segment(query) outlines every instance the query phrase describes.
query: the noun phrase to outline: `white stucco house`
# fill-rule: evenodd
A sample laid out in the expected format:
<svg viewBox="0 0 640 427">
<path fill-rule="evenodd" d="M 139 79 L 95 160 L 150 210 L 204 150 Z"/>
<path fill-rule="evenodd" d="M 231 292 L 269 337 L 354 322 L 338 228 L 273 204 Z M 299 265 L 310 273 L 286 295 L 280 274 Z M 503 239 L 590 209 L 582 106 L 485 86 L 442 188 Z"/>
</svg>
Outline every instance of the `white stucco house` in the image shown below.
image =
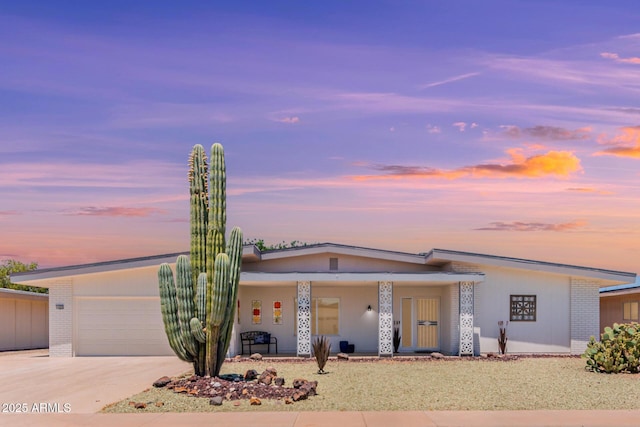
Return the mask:
<svg viewBox="0 0 640 427">
<path fill-rule="evenodd" d="M 601 287 L 633 282 L 636 274 L 610 270 L 440 249 L 421 254 L 415 254 L 326 243 L 287 249 L 261 252 L 253 245 L 245 245 L 233 342 L 229 355 L 240 354 L 240 332 L 257 330 L 267 332 L 278 339 L 278 352 L 303 356 L 311 354 L 311 341 L 316 334 L 330 337 L 333 349 L 339 349 L 339 341 L 347 341 L 354 345 L 356 352 L 392 356 L 393 328 L 398 327 L 401 335 L 400 352 L 438 351 L 447 354 L 471 355 L 497 351 L 498 321 L 509 321 L 507 352 L 512 353 L 542 353 L 579 354 L 583 352 L 590 337 L 599 333 L 599 291 Z M 157 275 L 159 265 L 167 261 L 175 266 L 177 253 L 165 255 L 40 270 L 12 275 L 15 282 L 49 288 L 49 343 L 51 356 L 132 355 L 172 355 L 161 319 Z"/>
</svg>

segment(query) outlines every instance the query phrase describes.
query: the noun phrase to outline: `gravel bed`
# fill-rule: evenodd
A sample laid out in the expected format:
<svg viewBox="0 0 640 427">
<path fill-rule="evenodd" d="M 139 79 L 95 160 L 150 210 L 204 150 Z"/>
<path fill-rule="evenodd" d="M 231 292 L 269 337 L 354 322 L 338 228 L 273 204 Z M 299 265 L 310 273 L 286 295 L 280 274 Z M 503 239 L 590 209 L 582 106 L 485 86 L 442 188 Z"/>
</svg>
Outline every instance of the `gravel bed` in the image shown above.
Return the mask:
<svg viewBox="0 0 640 427">
<path fill-rule="evenodd" d="M 290 405 L 276 399 L 263 399 L 261 405 L 250 405 L 248 400 L 234 401 L 225 400 L 222 406 L 211 406 L 208 398 L 200 398 L 152 387 L 128 399 L 106 406 L 102 412 L 191 412 L 214 411 L 307 411 L 456 410 L 523 410 L 546 409 L 640 409 L 640 376 L 629 374 L 599 374 L 586 371 L 584 360 L 576 357 L 551 357 L 541 358 L 520 357 L 511 359 L 435 359 L 407 360 L 391 359 L 348 361 L 330 360 L 325 367 L 326 375 L 317 374 L 317 366 L 313 360 L 297 361 L 231 361 L 223 364 L 222 374 L 243 373 L 251 368 L 261 373 L 270 366 L 276 367 L 279 376 L 284 377 L 289 385 L 296 377 L 318 382 L 317 395 Z M 146 409 L 135 409 L 130 402 L 146 403 Z"/>
</svg>

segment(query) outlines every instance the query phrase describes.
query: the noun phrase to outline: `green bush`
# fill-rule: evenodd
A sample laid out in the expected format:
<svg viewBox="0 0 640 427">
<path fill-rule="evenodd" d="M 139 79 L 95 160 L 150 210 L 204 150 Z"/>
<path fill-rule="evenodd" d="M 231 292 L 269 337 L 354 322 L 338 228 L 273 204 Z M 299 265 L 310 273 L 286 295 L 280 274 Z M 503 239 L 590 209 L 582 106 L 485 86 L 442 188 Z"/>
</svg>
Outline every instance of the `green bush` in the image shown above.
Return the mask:
<svg viewBox="0 0 640 427">
<path fill-rule="evenodd" d="M 613 373 L 627 372 L 630 373 L 636 373 L 640 372 L 640 325 L 635 323 L 625 324 L 616 324 L 611 327 L 606 327 L 599 342 L 592 336 L 585 352 L 582 357 L 586 359 L 586 369 L 594 372 Z"/>
</svg>

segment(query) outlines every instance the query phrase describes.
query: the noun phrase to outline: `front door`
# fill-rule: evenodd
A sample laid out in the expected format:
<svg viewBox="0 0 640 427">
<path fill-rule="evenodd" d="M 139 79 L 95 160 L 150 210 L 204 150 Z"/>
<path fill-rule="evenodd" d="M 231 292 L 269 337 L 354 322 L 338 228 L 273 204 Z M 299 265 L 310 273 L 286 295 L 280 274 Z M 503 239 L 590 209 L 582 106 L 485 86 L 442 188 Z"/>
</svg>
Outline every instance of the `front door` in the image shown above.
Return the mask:
<svg viewBox="0 0 640 427">
<path fill-rule="evenodd" d="M 402 298 L 402 310 L 401 347 L 405 350 L 411 350 L 415 351 L 426 350 L 437 350 L 440 348 L 439 337 L 439 316 L 440 302 L 439 298 Z"/>
</svg>

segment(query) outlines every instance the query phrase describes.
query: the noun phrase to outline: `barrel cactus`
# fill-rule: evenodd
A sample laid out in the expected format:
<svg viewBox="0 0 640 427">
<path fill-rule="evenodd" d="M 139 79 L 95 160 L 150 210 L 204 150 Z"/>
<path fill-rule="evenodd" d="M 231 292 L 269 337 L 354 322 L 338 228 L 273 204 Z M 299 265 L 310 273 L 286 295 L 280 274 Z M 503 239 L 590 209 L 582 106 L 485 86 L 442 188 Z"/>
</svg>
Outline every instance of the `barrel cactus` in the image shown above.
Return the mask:
<svg viewBox="0 0 640 427">
<path fill-rule="evenodd" d="M 169 344 L 177 356 L 182 360 L 193 363 L 195 374 L 214 376 L 218 375 L 231 341 L 242 258 L 242 230 L 234 226 L 227 243 L 225 238 L 226 218 L 226 172 L 223 147 L 217 143 L 211 147 L 211 164 L 209 169 L 204 148 L 200 145 L 194 146 L 189 159 L 190 213 L 191 244 L 189 257 L 182 255 L 177 258 L 175 277 L 168 263 L 161 265 L 158 274 L 162 315 Z"/>
</svg>

